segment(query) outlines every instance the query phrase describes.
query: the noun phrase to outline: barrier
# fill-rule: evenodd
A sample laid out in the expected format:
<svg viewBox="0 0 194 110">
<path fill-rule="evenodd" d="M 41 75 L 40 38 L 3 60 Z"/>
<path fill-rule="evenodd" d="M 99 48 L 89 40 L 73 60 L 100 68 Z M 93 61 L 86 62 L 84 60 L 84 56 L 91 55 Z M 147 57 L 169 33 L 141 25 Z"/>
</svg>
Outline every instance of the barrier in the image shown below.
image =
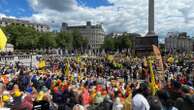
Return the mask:
<svg viewBox="0 0 194 110">
<path fill-rule="evenodd" d="M 25 65 L 30 66 L 30 65 L 34 66 L 37 65 L 38 61 L 37 62 L 37 57 L 42 57 L 47 60 L 47 59 L 51 57 L 53 58 L 62 59 L 60 60 L 65 59 L 75 59 L 78 57 L 74 56 L 67 56 L 51 55 L 43 55 L 45 56 L 39 55 L 20 55 L 16 56 L 15 54 L 15 56 L 11 55 L 7 55 L 5 56 L 0 56 L 0 64 L 11 63 L 15 64 L 16 62 L 20 62 L 24 64 Z M 80 56 L 81 59 L 95 59 L 99 60 L 104 58 L 103 57 L 89 56 Z"/>
<path fill-rule="evenodd" d="M 31 55 L 21 55 L 23 56 L 18 56 L 18 59 L 21 60 L 27 59 L 31 59 Z"/>
<path fill-rule="evenodd" d="M 14 60 L 14 56 L 6 56 L 4 57 L 0 57 L 0 62 L 9 61 L 13 61 Z"/>
<path fill-rule="evenodd" d="M 0 56 L 0 64 L 10 63 L 14 63 L 13 64 L 17 62 L 20 62 L 24 64 L 25 65 L 30 66 L 32 63 L 32 66 L 37 64 L 36 56 L 26 55 L 12 56 L 7 56 L 9 55 L 5 56 Z"/>
</svg>

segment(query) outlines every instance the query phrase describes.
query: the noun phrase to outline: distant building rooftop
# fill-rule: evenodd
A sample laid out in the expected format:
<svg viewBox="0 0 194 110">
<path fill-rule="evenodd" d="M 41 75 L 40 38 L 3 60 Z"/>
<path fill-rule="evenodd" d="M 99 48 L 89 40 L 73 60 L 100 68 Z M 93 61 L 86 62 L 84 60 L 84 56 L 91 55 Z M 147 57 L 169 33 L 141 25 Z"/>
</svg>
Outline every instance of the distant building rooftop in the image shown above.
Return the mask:
<svg viewBox="0 0 194 110">
<path fill-rule="evenodd" d="M 67 30 L 70 29 L 70 30 L 73 29 L 86 29 L 90 28 L 91 29 L 95 29 L 100 28 L 98 29 L 102 28 L 102 25 L 100 24 L 94 25 L 93 26 L 89 20 L 87 23 L 86 21 L 86 25 L 82 25 L 70 26 L 66 23 L 62 23 L 62 28 Z"/>
<path fill-rule="evenodd" d="M 2 16 L 1 21 L 8 22 L 17 23 L 21 23 L 31 25 L 39 25 L 47 27 L 50 27 L 46 24 L 38 23 L 32 22 L 25 20 L 20 19 L 8 18 L 3 17 Z"/>
</svg>

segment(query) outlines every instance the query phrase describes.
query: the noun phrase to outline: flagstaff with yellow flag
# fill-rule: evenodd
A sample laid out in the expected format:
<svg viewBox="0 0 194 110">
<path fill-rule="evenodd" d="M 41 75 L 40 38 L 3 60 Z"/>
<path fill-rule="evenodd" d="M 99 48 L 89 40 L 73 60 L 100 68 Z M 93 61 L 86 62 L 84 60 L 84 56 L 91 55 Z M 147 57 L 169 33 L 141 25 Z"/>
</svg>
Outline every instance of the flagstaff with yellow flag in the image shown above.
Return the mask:
<svg viewBox="0 0 194 110">
<path fill-rule="evenodd" d="M 45 67 L 46 65 L 46 63 L 44 59 L 40 59 L 39 63 L 38 64 L 38 68 L 41 69 Z"/>
<path fill-rule="evenodd" d="M 149 65 L 150 69 L 151 79 L 150 86 L 153 97 L 154 96 L 156 92 L 156 86 L 155 88 L 156 85 L 155 80 L 155 76 L 153 71 L 152 62 L 153 61 L 149 60 Z"/>
<path fill-rule="evenodd" d="M 7 38 L 4 33 L 1 29 L 0 27 L 0 50 L 4 49 L 6 47 L 7 39 Z"/>
<path fill-rule="evenodd" d="M 65 70 L 65 74 L 68 78 L 70 67 L 70 66 L 69 62 L 67 62 Z"/>
<path fill-rule="evenodd" d="M 76 62 L 79 63 L 81 62 L 81 59 L 79 55 L 76 57 Z"/>
<path fill-rule="evenodd" d="M 174 57 L 172 56 L 170 56 L 167 60 L 168 63 L 173 64 L 174 62 Z"/>
</svg>

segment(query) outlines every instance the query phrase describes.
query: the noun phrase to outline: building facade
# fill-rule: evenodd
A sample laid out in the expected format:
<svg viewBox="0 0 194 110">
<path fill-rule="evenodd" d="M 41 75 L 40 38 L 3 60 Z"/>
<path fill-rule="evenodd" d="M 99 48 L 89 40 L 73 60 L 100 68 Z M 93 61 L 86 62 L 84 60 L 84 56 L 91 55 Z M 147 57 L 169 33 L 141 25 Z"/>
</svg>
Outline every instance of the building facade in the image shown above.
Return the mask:
<svg viewBox="0 0 194 110">
<path fill-rule="evenodd" d="M 170 52 L 174 51 L 172 52 L 191 52 L 193 49 L 193 41 L 189 36 L 188 37 L 186 32 L 180 33 L 174 32 L 170 32 L 167 34 L 167 38 L 165 38 L 165 45 L 166 51 Z"/>
<path fill-rule="evenodd" d="M 90 49 L 97 49 L 101 48 L 102 44 L 103 46 L 104 41 L 105 33 L 103 29 L 101 24 L 99 25 L 100 24 L 94 25 L 92 25 L 91 22 L 87 22 L 86 25 L 76 26 L 68 26 L 68 24 L 66 23 L 62 23 L 61 31 L 64 32 L 68 31 L 69 32 L 73 32 L 71 31 L 78 30 L 81 34 L 82 36 L 87 38 L 89 42 L 88 46 L 89 46 Z"/>
<path fill-rule="evenodd" d="M 0 21 L 0 26 L 4 27 L 10 25 L 19 25 L 29 27 L 33 27 L 36 31 L 43 32 L 49 32 L 50 30 L 49 26 L 45 24 L 33 23 L 32 23 L 29 21 L 16 19 L 8 18 L 1 18 Z"/>
</svg>

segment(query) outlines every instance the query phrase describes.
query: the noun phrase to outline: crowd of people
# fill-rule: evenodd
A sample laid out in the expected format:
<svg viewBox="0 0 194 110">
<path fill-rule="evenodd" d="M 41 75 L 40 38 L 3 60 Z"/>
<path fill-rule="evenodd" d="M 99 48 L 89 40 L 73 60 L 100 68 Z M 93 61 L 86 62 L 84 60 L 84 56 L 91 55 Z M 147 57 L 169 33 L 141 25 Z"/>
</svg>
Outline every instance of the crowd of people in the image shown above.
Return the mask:
<svg viewBox="0 0 194 110">
<path fill-rule="evenodd" d="M 185 62 L 179 59 L 169 62 L 164 59 L 164 72 L 162 73 L 158 72 L 157 67 L 157 62 L 155 61 L 152 66 L 155 76 L 155 82 L 154 87 L 150 82 L 152 77 L 150 74 L 150 68 L 144 58 L 135 58 L 123 56 L 119 56 L 112 58 L 107 58 L 103 57 L 99 58 L 80 58 L 64 59 L 52 57 L 44 58 L 46 64 L 43 68 L 38 66 L 30 67 L 23 65 L 19 62 L 15 64 L 0 64 L 0 109 L 7 110 L 80 110 L 194 110 L 194 92 L 193 67 L 192 62 Z M 163 74 L 162 81 L 159 74 Z"/>
</svg>

